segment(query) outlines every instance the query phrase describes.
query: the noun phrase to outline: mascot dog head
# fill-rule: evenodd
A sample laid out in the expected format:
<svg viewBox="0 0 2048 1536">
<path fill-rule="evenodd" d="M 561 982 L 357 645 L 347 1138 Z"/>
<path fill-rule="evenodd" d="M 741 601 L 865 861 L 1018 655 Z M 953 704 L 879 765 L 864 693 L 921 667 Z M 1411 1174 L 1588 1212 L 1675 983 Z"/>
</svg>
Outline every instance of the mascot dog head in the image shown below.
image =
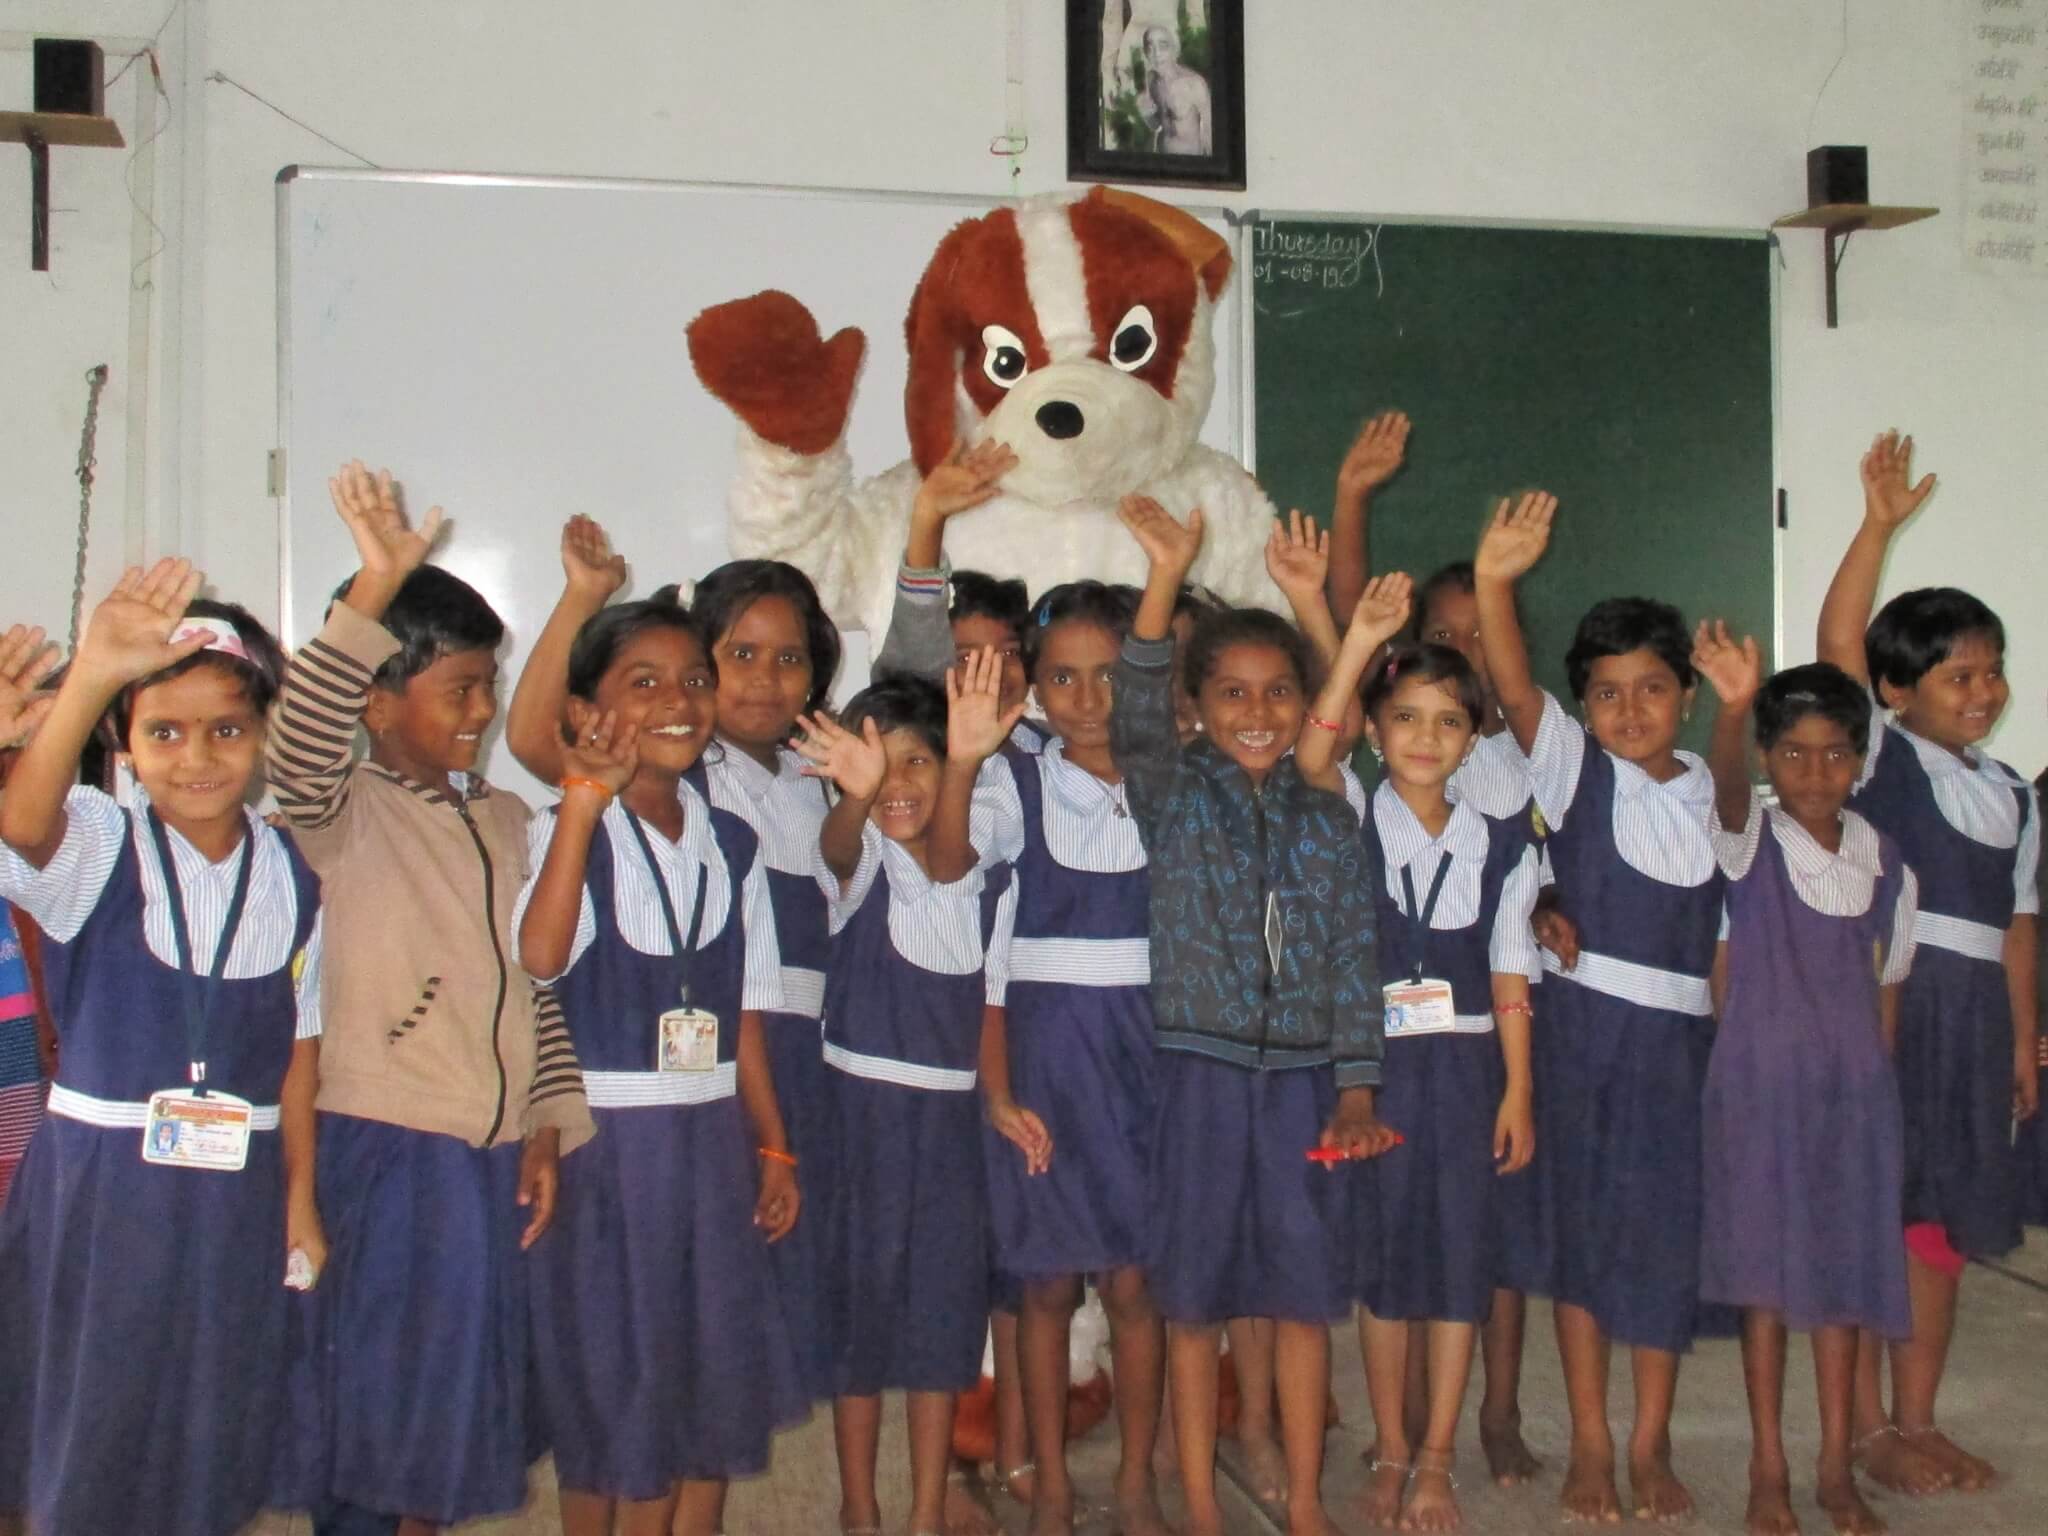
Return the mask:
<svg viewBox="0 0 2048 1536">
<path fill-rule="evenodd" d="M 1225 241 L 1188 214 L 1140 196 L 1098 188 L 1081 198 L 1043 197 L 960 224 L 941 243 L 914 293 L 906 326 L 909 352 L 906 416 L 914 460 L 923 475 L 943 460 L 952 444 L 1001 440 L 1018 456 L 1004 487 L 1015 495 L 1048 505 L 1121 496 L 1177 464 L 1192 446 L 1211 400 L 1214 372 L 1211 312 L 1232 265 Z"/>
</svg>

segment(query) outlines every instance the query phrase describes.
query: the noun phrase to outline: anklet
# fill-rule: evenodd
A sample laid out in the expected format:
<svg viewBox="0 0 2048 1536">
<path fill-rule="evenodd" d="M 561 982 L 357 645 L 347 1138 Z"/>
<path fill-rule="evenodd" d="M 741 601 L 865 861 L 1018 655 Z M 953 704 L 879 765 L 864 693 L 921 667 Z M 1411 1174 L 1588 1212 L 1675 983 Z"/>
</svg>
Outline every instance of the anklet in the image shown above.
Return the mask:
<svg viewBox="0 0 2048 1536">
<path fill-rule="evenodd" d="M 1897 1436 L 1904 1440 L 1905 1435 L 1896 1425 L 1887 1423 L 1854 1440 L 1851 1447 L 1852 1456 L 1863 1456 L 1869 1448 L 1886 1435 Z"/>
</svg>

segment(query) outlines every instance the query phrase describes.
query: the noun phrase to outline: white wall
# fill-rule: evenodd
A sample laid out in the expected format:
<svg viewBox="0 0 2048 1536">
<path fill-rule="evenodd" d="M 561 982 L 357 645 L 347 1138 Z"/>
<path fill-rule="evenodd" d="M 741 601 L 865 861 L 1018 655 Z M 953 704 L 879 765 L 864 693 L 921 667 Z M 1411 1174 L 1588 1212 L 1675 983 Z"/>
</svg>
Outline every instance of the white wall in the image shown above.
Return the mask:
<svg viewBox="0 0 2048 1536">
<path fill-rule="evenodd" d="M 1 149 L 0 302 L 0 612 L 62 624 L 68 596 L 80 373 L 95 360 L 115 364 L 101 458 L 96 587 L 126 549 L 179 547 L 204 560 L 221 590 L 275 612 L 275 520 L 262 473 L 275 422 L 272 177 L 284 163 L 348 163 L 345 156 L 207 75 L 219 70 L 384 166 L 755 181 L 1004 194 L 1010 177 L 987 143 L 1004 129 L 1005 7 L 1001 0 L 626 0 L 600 7 L 525 0 L 185 1 L 162 36 L 172 119 L 150 155 L 56 151 L 53 274 L 28 273 L 25 154 Z M 1819 236 L 1789 235 L 1784 250 L 1780 456 L 1793 517 L 1783 553 L 1786 659 L 1802 658 L 1832 562 L 1856 515 L 1855 461 L 1870 432 L 1892 423 L 1912 429 L 1945 488 L 1900 551 L 1892 581 L 1967 583 L 2001 611 L 2011 628 L 2017 699 L 1997 747 L 2030 772 L 2048 758 L 2048 618 L 2038 442 L 2048 411 L 2048 288 L 1983 278 L 1962 267 L 1959 9 L 1975 0 L 1850 0 L 1850 51 L 1814 110 L 1841 37 L 1839 0 L 1437 0 L 1254 0 L 1248 5 L 1250 206 L 1492 218 L 1755 227 L 1803 203 L 1803 153 L 1810 141 L 1868 143 L 1880 200 L 1942 205 L 1945 217 L 1911 230 L 1856 238 L 1843 269 L 1842 328 L 1821 327 Z M 27 101 L 26 37 L 38 32 L 145 38 L 164 20 L 170 0 L 14 0 L 0 33 L 0 104 Z M 1023 79 L 1033 148 L 1022 160 L 1022 191 L 1063 180 L 1062 4 L 1028 0 Z M 149 236 L 123 185 L 124 172 L 171 240 L 133 293 L 128 270 Z M 139 68 L 118 87 L 116 107 L 135 145 Z"/>
</svg>

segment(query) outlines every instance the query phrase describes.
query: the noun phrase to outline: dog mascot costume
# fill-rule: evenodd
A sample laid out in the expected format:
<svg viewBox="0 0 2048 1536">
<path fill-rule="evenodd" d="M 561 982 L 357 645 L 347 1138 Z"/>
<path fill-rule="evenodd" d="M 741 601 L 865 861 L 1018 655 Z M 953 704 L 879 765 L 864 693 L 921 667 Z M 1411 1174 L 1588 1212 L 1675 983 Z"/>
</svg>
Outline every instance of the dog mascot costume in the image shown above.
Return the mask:
<svg viewBox="0 0 2048 1536">
<path fill-rule="evenodd" d="M 1188 214 L 1141 196 L 1098 187 L 1083 196 L 1038 197 L 957 225 L 940 243 L 914 292 L 905 326 L 910 358 L 905 408 L 911 458 L 860 482 L 842 440 L 865 342 L 852 328 L 827 338 L 796 298 L 773 290 L 705 310 L 688 328 L 689 351 L 700 379 L 743 423 L 728 511 L 731 554 L 787 560 L 810 574 L 835 622 L 884 636 L 917 487 L 954 446 L 1001 440 L 1019 459 L 993 500 L 947 521 L 944 544 L 952 566 L 1023 579 L 1032 594 L 1081 577 L 1143 585 L 1145 558 L 1115 517 L 1121 496 L 1148 494 L 1181 519 L 1199 505 L 1208 531 L 1191 578 L 1231 604 L 1285 607 L 1262 562 L 1273 505 L 1238 462 L 1196 441 L 1214 388 L 1213 311 L 1232 267 L 1225 241 Z"/>
</svg>

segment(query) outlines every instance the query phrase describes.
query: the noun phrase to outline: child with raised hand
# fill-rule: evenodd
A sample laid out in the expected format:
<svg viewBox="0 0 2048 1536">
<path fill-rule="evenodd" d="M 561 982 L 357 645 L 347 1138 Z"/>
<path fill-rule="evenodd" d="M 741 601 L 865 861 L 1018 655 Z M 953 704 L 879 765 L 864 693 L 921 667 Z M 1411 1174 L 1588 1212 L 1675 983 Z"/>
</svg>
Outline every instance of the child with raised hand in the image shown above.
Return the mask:
<svg viewBox="0 0 2048 1536">
<path fill-rule="evenodd" d="M 284 659 L 267 631 L 239 606 L 193 600 L 203 578 L 185 560 L 130 569 L 93 612 L 61 686 L 46 704 L 23 697 L 21 668 L 0 695 L 0 737 L 18 739 L 39 720 L 0 798 L 0 895 L 38 923 L 61 1056 L 47 1111 L 0 1215 L 0 1334 L 14 1357 L 0 1377 L 0 1511 L 19 1511 L 35 1533 L 147 1530 L 171 1536 L 228 1536 L 277 1499 L 271 1477 L 278 1425 L 288 1404 L 282 1368 L 295 1249 L 300 1284 L 318 1277 L 327 1249 L 314 1189 L 312 1096 L 318 1068 L 321 909 L 318 881 L 288 840 L 246 809 Z M 75 780 L 78 758 L 95 731 L 104 731 L 133 766 L 137 789 L 132 809 Z"/>
<path fill-rule="evenodd" d="M 713 809 L 738 815 L 759 839 L 781 964 L 781 1006 L 763 1011 L 767 1056 L 791 1153 L 799 1159 L 809 1214 L 769 1250 L 775 1285 L 809 1396 L 830 1395 L 830 1376 L 818 1325 L 818 1253 L 830 1168 L 825 1146 L 827 1081 L 820 1036 L 827 952 L 827 906 L 813 873 L 819 830 L 828 807 L 823 787 L 804 775 L 804 760 L 788 747 L 799 715 L 822 706 L 838 669 L 842 644 L 807 576 L 784 561 L 742 560 L 719 565 L 694 586 L 691 611 L 708 644 L 716 688 L 717 736 L 690 772 Z M 522 672 L 508 715 L 507 742 L 522 764 L 545 782 L 558 782 L 565 771 L 563 729 L 570 650 L 579 631 L 627 581 L 627 566 L 598 522 L 581 516 L 567 520 L 561 540 L 565 587 Z"/>
<path fill-rule="evenodd" d="M 0 900 L 0 1207 L 42 1114 L 48 1074 L 43 1058 L 48 1027 L 40 1001 L 40 974 L 29 952 L 36 938 L 33 922 L 20 917 L 11 905 Z M 16 624 L 0 636 L 0 794 L 21 750 L 54 703 L 54 695 L 41 689 L 60 658 L 41 628 Z M 0 1515 L 0 1533 L 7 1530 L 7 1517 Z"/>
<path fill-rule="evenodd" d="M 1851 1464 L 1851 1422 L 1859 1332 L 1902 1339 L 1909 1328 L 1905 1259 L 1898 1240 L 1902 1173 L 1899 1093 L 1889 1054 L 1901 984 L 1913 963 L 1914 881 L 1896 844 L 1846 807 L 1868 745 L 1869 707 L 1865 690 L 1827 662 L 1792 668 L 1764 681 L 1759 647 L 1703 620 L 1697 632 L 1694 661 L 1720 698 L 1710 758 L 1716 789 L 1718 856 L 1728 880 L 1719 1021 L 1706 1083 L 1703 1116 L 1705 1191 L 1701 1295 L 1743 1309 L 1743 1352 L 1753 1434 L 1747 1524 L 1755 1536 L 1796 1536 L 1781 1422 L 1787 1329 L 1811 1333 L 1822 1430 L 1816 1497 L 1839 1533 L 1874 1533 L 1884 1528 L 1857 1491 Z M 1753 714 L 1758 757 L 1778 802 L 1764 811 L 1751 790 L 1748 739 Z"/>
<path fill-rule="evenodd" d="M 780 1006 L 780 969 L 767 884 L 754 833 L 734 814 L 712 808 L 690 774 L 712 739 L 715 681 L 702 635 L 671 589 L 604 609 L 581 626 L 568 656 L 569 722 L 561 803 L 534 822 L 530 878 L 514 916 L 524 968 L 554 989 L 572 1033 L 600 1137 L 563 1168 L 555 1228 L 533 1249 L 533 1322 L 537 1385 L 551 1435 L 567 1536 L 648 1536 L 710 1536 L 721 1527 L 726 1479 L 765 1471 L 772 1434 L 808 1408 L 772 1281 L 767 1245 L 785 1238 L 799 1217 L 796 1161 L 788 1150 L 763 1041 L 762 1009 Z"/>
<path fill-rule="evenodd" d="M 1229 1317 L 1273 1317 L 1290 1526 L 1295 1536 L 1319 1536 L 1331 1528 L 1320 1493 L 1330 1322 L 1348 1313 L 1345 1181 L 1311 1151 L 1342 1158 L 1377 1155 L 1393 1138 L 1374 1116 L 1381 1017 L 1368 864 L 1353 815 L 1338 796 L 1309 786 L 1292 759 L 1312 667 L 1304 640 L 1281 618 L 1258 610 L 1227 610 L 1202 621 L 1186 646 L 1186 684 L 1197 702 L 1201 733 L 1184 749 L 1173 725 L 1171 619 L 1178 590 L 1201 544 L 1200 511 L 1184 526 L 1150 498 L 1126 497 L 1118 513 L 1149 559 L 1147 585 L 1115 674 L 1111 750 L 1149 859 L 1152 998 L 1161 1055 L 1148 1278 L 1167 1327 L 1174 1426 L 1192 1536 L 1213 1536 L 1222 1529 L 1213 1476 L 1219 1336 Z"/>
<path fill-rule="evenodd" d="M 1149 907 L 1145 852 L 1110 749 L 1114 667 L 1133 610 L 1128 591 L 1085 580 L 1056 587 L 1042 598 L 1025 633 L 1025 661 L 1051 736 L 1039 755 L 1006 744 L 989 765 L 999 856 L 1013 863 L 1017 905 L 1007 966 L 990 969 L 983 1089 L 992 1130 L 987 1153 L 996 1263 L 1022 1284 L 1019 1349 L 1035 1479 L 1033 1529 L 1071 1531 L 1076 1503 L 1065 1463 L 1070 1330 L 1085 1278 L 1092 1275 L 1110 1319 L 1121 1445 L 1115 1497 L 1121 1528 L 1137 1536 L 1164 1532 L 1151 1472 L 1164 1372 L 1164 1334 L 1143 1274 L 1156 1056 L 1149 992 Z"/>
<path fill-rule="evenodd" d="M 1474 560 L 1479 626 L 1497 700 L 1528 763 L 1536 802 L 1551 830 L 1547 850 L 1581 941 L 1576 967 L 1549 975 L 1542 988 L 1545 1017 L 1534 1044 L 1539 1157 L 1534 1164 L 1556 1233 L 1549 1274 L 1530 1281 L 1554 1299 L 1572 1423 L 1571 1456 L 1561 1499 L 1568 1520 L 1618 1520 L 1621 1510 L 1606 1399 L 1610 1339 L 1632 1348 L 1637 1415 L 1627 1454 L 1637 1516 L 1669 1521 L 1688 1513 L 1692 1498 L 1671 1469 L 1669 1426 L 1680 1357 L 1699 1329 L 1699 1226 L 1701 1214 L 1700 1095 L 1713 1031 L 1710 988 L 1723 886 L 1711 838 L 1713 784 L 1704 761 L 1675 747 L 1695 683 L 1690 637 L 1675 609 L 1644 598 L 1606 599 L 1582 617 L 1565 662 L 1584 725 L 1533 681 L 1516 613 L 1513 586 L 1544 554 L 1557 500 L 1539 491 L 1499 505 Z"/>
<path fill-rule="evenodd" d="M 852 1536 L 880 1531 L 875 1472 L 883 1391 L 907 1393 L 914 1534 L 941 1530 L 956 1395 L 978 1381 L 988 1310 L 987 1223 L 977 1079 L 984 1029 L 985 968 L 1001 966 L 1014 904 L 1006 866 L 972 863 L 958 880 L 937 879 L 930 850 L 942 816 L 959 819 L 946 833 L 964 846 L 968 803 L 941 796 L 949 762 L 967 773 L 1001 745 L 1018 716 L 1000 709 L 1001 662 L 986 650 L 942 692 L 920 679 L 899 676 L 875 683 L 849 701 L 839 722 L 807 715 L 798 748 L 840 792 L 819 833 L 818 880 L 830 903 L 833 934 L 825 1013 L 832 1188 L 822 1254 L 823 1328 L 829 1354 L 842 1495 L 841 1528 Z"/>
<path fill-rule="evenodd" d="M 1869 748 L 1850 805 L 1901 847 L 1919 882 L 1918 949 L 1901 997 L 1896 1056 L 1904 1117 L 1904 1213 L 1913 1337 L 1891 1346 L 1893 1404 L 1885 1414 L 1874 1353 L 1858 1378 L 1858 1456 L 1874 1479 L 1897 1492 L 1985 1488 L 1996 1471 L 1941 1433 L 1935 1415 L 1966 1257 L 2003 1255 L 2021 1242 L 2013 1129 L 2037 1112 L 2035 957 L 2040 806 L 2028 783 L 1980 750 L 2009 701 L 2002 623 L 1979 599 L 1950 587 L 1901 592 L 1870 617 L 1890 542 L 1934 490 L 1934 476 L 1911 480 L 1912 440 L 1887 432 L 1876 439 L 1860 465 L 1866 512 L 1821 607 L 1818 654 L 1873 690 Z"/>
<path fill-rule="evenodd" d="M 409 528 L 390 477 L 352 463 L 329 486 L 361 560 L 316 637 L 292 659 L 267 747 L 272 789 L 297 843 L 324 880 L 328 945 L 317 1133 L 335 1257 L 300 1329 L 298 1503 L 316 1506 L 316 1528 L 361 1527 L 368 1511 L 406 1536 L 524 1504 L 529 1445 L 527 1250 L 552 1220 L 559 1156 L 589 1138 L 591 1125 L 567 1028 L 545 1013 L 518 961 L 511 912 L 526 878 L 527 806 L 476 773 L 483 735 L 494 720 L 501 620 L 473 587 L 426 561 L 441 522 L 438 508 Z M 357 724 L 368 730 L 368 758 L 353 757 Z"/>
<path fill-rule="evenodd" d="M 1453 1474 L 1455 1436 L 1479 1326 L 1489 1314 L 1497 1272 L 1497 1180 L 1528 1165 L 1533 1152 L 1529 980 L 1536 949 L 1529 921 L 1539 886 L 1537 849 L 1525 817 L 1493 818 L 1447 790 L 1474 745 L 1483 696 L 1477 677 L 1457 651 L 1441 646 L 1382 645 L 1409 620 L 1410 579 L 1397 573 L 1369 582 L 1311 721 L 1331 718 L 1370 666 L 1364 697 L 1369 738 L 1385 765 L 1364 830 L 1377 870 L 1378 931 L 1400 966 L 1385 986 L 1387 1051 L 1378 1108 L 1407 1139 L 1353 1176 L 1360 1331 L 1377 1432 L 1363 1514 L 1380 1528 L 1445 1531 L 1460 1524 Z M 1426 1349 L 1428 1403 L 1421 1443 L 1410 1444 L 1405 1399 L 1411 1349 Z M 1299 750 L 1303 774 L 1314 780 L 1328 773 L 1335 735 L 1312 731 Z"/>
</svg>

